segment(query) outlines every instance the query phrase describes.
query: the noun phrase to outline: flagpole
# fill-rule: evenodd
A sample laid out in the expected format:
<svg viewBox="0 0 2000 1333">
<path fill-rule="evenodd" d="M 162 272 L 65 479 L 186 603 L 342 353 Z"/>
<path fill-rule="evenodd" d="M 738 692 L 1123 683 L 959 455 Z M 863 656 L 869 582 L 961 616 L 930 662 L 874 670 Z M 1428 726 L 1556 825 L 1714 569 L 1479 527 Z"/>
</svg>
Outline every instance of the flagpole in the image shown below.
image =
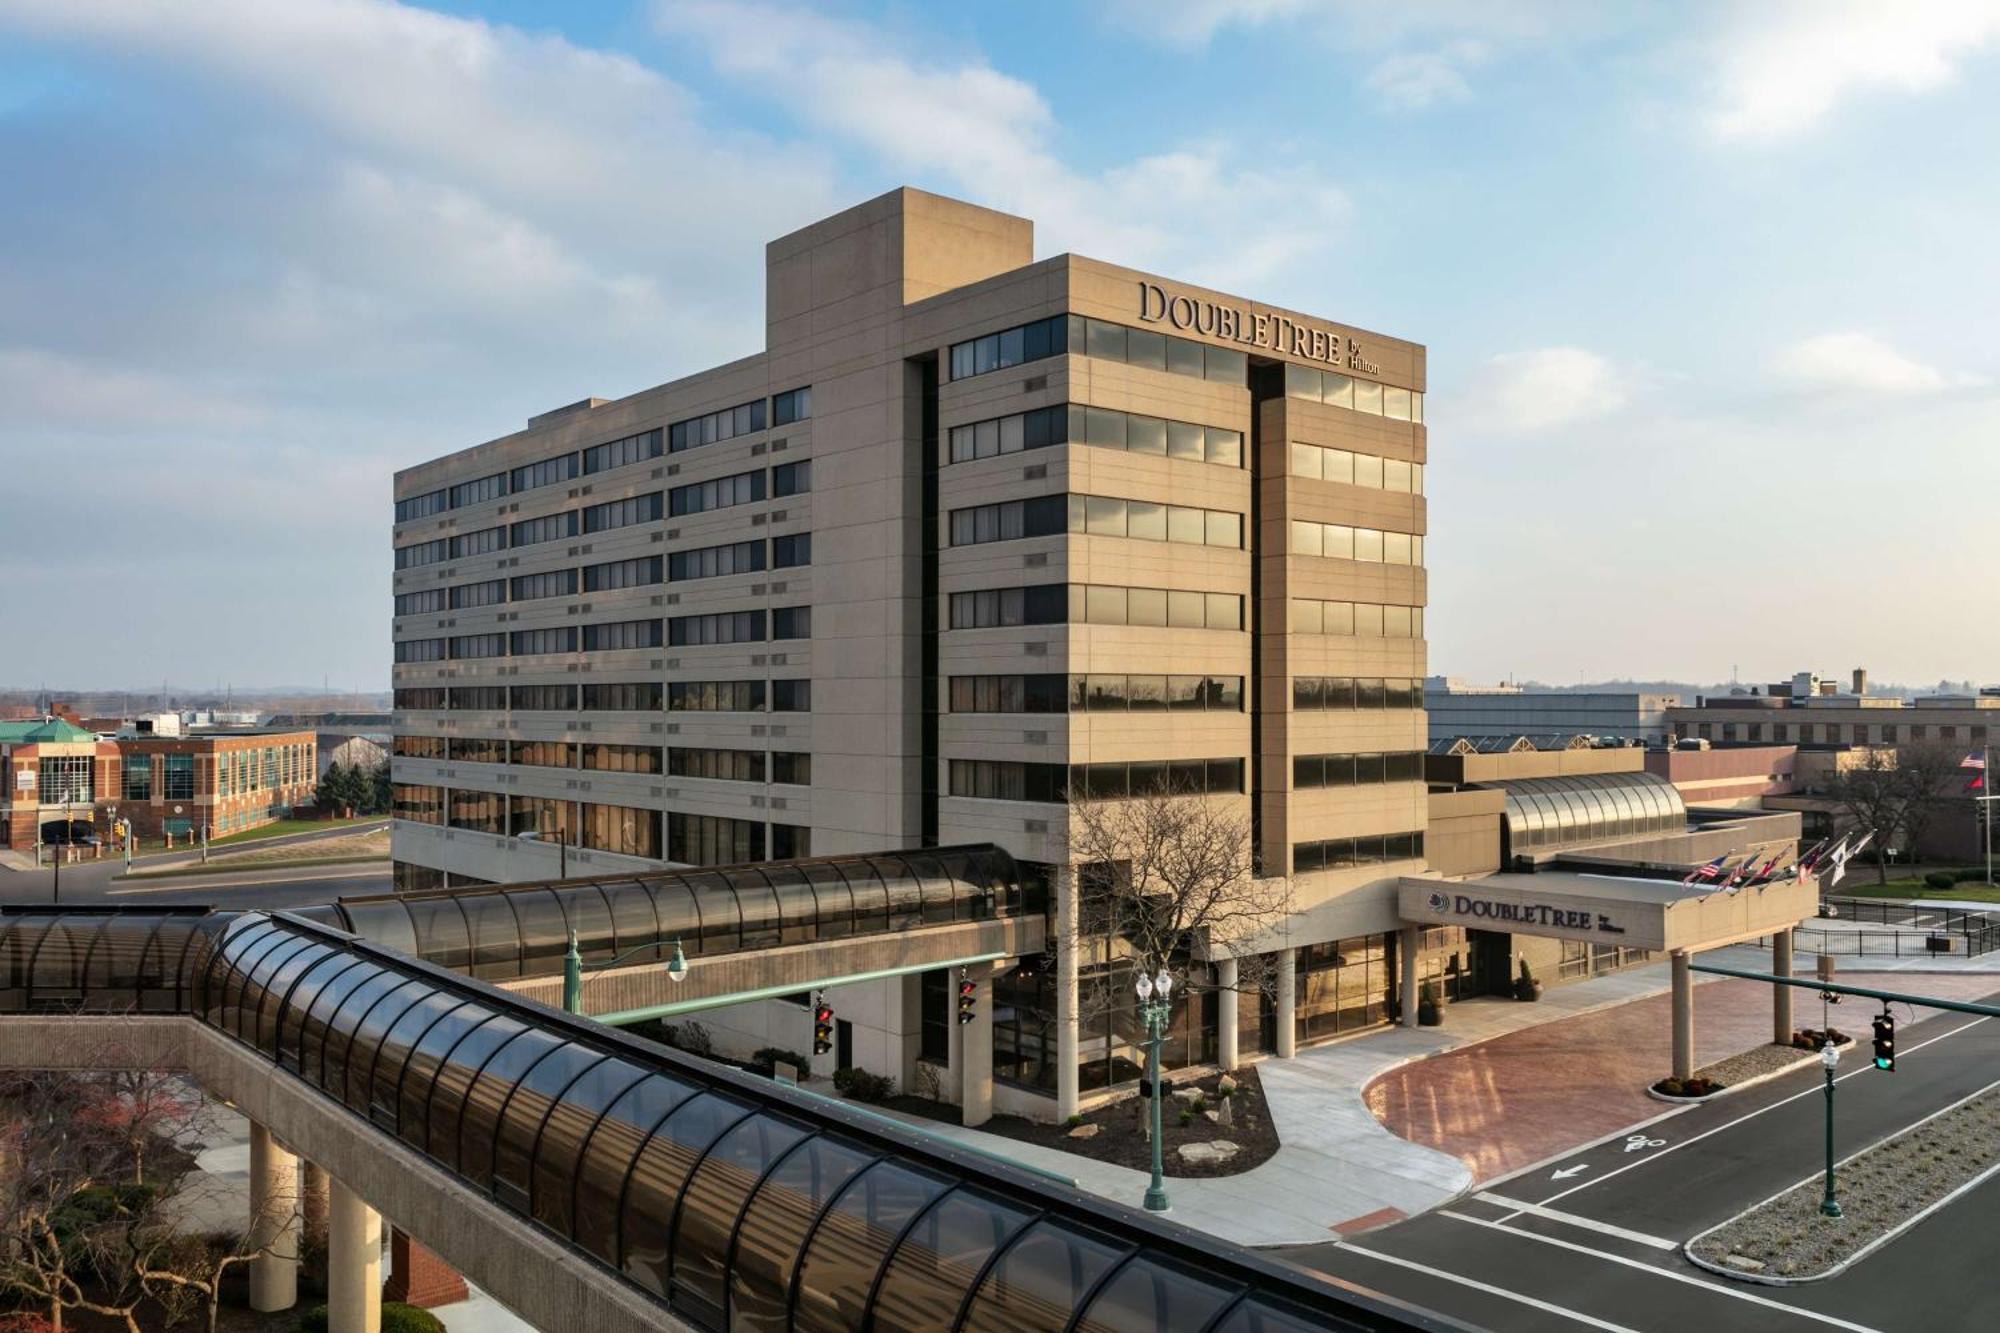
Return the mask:
<svg viewBox="0 0 2000 1333">
<path fill-rule="evenodd" d="M 1985 881 L 1990 885 L 1994 883 L 1993 864 L 1993 800 L 1991 750 L 1990 738 L 1988 743 L 1983 749 L 1984 766 L 1981 772 L 1981 795 L 1985 798 L 1982 803 L 1985 811 Z"/>
</svg>

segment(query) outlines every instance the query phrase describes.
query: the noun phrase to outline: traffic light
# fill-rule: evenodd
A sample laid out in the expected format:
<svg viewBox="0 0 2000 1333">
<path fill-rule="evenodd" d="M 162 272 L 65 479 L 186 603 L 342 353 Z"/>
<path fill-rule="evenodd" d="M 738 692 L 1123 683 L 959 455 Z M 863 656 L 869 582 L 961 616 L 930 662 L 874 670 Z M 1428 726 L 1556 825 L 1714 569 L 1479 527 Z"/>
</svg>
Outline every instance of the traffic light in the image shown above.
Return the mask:
<svg viewBox="0 0 2000 1333">
<path fill-rule="evenodd" d="M 1887 1072 L 1893 1072 L 1895 1068 L 1895 1046 L 1894 1042 L 1895 1020 L 1892 1014 L 1886 1010 L 1873 1019 L 1873 1055 L 1875 1068 Z"/>
<path fill-rule="evenodd" d="M 814 1014 L 814 1032 L 812 1054 L 817 1055 L 826 1054 L 833 1050 L 834 1025 L 834 1014 L 832 1008 L 823 995 L 816 999 Z"/>
<path fill-rule="evenodd" d="M 962 975 L 958 985 L 958 1022 L 962 1025 L 973 1022 L 976 1002 L 976 983 Z"/>
</svg>

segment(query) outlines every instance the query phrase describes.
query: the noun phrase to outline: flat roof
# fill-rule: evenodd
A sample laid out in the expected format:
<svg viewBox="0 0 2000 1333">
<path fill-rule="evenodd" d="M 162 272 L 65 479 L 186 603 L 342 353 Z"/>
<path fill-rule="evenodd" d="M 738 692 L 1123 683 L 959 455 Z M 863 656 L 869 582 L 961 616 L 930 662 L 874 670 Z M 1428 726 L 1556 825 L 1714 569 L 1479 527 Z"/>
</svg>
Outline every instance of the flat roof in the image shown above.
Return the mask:
<svg viewBox="0 0 2000 1333">
<path fill-rule="evenodd" d="M 1550 870 L 1542 873 L 1500 873 L 1465 881 L 1404 877 L 1398 883 L 1399 912 L 1405 921 L 1586 941 L 1659 951 L 1709 949 L 1789 928 L 1818 913 L 1818 883 L 1810 877 L 1726 890 L 1709 885 L 1686 885 L 1669 878 L 1643 878 Z"/>
</svg>

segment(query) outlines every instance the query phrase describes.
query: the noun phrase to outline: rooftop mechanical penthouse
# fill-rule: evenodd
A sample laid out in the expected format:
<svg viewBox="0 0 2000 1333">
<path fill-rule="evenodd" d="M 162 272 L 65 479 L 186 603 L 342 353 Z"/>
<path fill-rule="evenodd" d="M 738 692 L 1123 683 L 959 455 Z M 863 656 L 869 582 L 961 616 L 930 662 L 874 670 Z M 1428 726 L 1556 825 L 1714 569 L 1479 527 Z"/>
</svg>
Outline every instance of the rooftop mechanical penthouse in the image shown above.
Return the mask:
<svg viewBox="0 0 2000 1333">
<path fill-rule="evenodd" d="M 997 961 L 977 977 L 991 1026 L 991 1078 L 960 1080 L 943 972 L 842 987 L 840 1060 L 908 1080 L 923 1061 L 954 1068 L 946 1092 L 1049 1118 L 1138 1077 L 1130 1022 L 1077 1013 L 1077 985 L 1130 963 L 1054 944 L 1075 913 L 1069 802 L 1112 801 L 1166 781 L 1247 815 L 1260 876 L 1291 876 L 1295 911 L 1278 995 L 1238 996 L 1228 957 L 1191 958 L 1172 1024 L 1171 1067 L 1220 1064 L 1389 1021 L 1399 991 L 1397 877 L 1424 873 L 1425 352 L 1416 344 L 1071 254 L 1035 260 L 1029 220 L 904 188 L 769 244 L 763 350 L 614 402 L 591 398 L 532 419 L 524 430 L 401 471 L 395 486 L 395 860 L 402 890 L 971 843 L 996 843 L 1027 867 L 1028 901 L 1051 914 L 1047 955 Z M 806 1045 L 807 1008 L 772 999 L 714 1015 L 718 1046 Z"/>
</svg>

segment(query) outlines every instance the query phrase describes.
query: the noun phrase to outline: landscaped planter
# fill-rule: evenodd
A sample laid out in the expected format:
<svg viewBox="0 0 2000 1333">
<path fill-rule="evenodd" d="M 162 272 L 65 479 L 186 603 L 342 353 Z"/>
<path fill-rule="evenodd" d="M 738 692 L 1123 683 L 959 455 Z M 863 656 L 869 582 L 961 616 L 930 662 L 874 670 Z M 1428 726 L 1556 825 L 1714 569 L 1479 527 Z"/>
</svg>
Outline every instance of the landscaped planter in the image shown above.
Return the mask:
<svg viewBox="0 0 2000 1333">
<path fill-rule="evenodd" d="M 1663 1091 L 1662 1084 L 1674 1083 L 1673 1079 L 1662 1079 L 1647 1087 L 1647 1095 L 1656 1100 L 1678 1105 L 1689 1105 L 1707 1102 L 1793 1072 L 1813 1062 L 1809 1055 L 1787 1065 L 1728 1083 L 1698 1077 L 1687 1082 L 1707 1084 L 1706 1090 L 1698 1093 Z M 1856 1044 L 1854 1040 L 1835 1031 L 1834 1049 L 1845 1052 Z M 1795 1040 L 1792 1049 L 1817 1053 L 1820 1048 L 1799 1046 Z"/>
</svg>

